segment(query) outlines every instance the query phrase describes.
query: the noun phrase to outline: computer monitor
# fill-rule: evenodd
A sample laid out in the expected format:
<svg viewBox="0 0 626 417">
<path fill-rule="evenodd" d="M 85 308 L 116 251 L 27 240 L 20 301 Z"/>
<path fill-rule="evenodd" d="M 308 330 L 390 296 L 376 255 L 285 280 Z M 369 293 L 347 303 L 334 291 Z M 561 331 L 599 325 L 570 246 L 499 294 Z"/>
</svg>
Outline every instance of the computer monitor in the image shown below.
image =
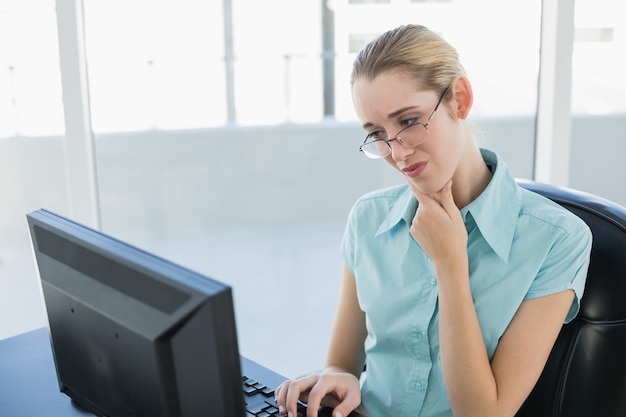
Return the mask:
<svg viewBox="0 0 626 417">
<path fill-rule="evenodd" d="M 48 319 L 50 337 L 60 390 L 69 396 L 75 404 L 99 416 L 125 417 L 218 416 L 245 416 L 240 362 L 231 287 L 158 257 L 90 228 L 41 208 L 27 215 L 30 232 Z"/>
</svg>

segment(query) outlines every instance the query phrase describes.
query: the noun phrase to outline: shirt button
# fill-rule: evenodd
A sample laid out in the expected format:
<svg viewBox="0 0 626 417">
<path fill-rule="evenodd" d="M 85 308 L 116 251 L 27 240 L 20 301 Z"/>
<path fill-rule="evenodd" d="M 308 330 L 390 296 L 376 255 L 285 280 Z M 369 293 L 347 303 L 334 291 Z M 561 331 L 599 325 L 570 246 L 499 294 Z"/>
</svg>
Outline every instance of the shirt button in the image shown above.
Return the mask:
<svg viewBox="0 0 626 417">
<path fill-rule="evenodd" d="M 434 287 L 438 284 L 437 283 L 436 278 L 431 278 L 431 286 Z"/>
<path fill-rule="evenodd" d="M 419 391 L 423 391 L 426 389 L 427 383 L 422 380 L 421 381 L 417 381 L 415 383 L 414 381 L 413 388 Z"/>
</svg>

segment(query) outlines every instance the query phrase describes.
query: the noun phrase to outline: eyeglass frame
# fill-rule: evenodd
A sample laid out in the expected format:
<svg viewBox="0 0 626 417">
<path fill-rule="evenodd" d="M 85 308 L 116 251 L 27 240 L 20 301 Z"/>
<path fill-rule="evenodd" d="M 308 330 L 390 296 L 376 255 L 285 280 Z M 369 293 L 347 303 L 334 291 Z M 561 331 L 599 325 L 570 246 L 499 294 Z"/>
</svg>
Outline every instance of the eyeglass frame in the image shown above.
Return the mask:
<svg viewBox="0 0 626 417">
<path fill-rule="evenodd" d="M 447 86 L 443 91 L 435 107 L 425 123 L 417 122 L 417 121 L 405 127 L 398 131 L 395 137 L 386 140 L 382 139 L 376 139 L 372 141 L 368 142 L 368 140 L 373 133 L 368 133 L 363 143 L 360 145 L 359 150 L 365 154 L 365 156 L 371 159 L 377 159 L 384 158 L 391 154 L 392 149 L 389 143 L 395 140 L 403 146 L 406 147 L 415 147 L 420 145 L 426 141 L 425 140 L 415 145 L 406 146 L 404 142 L 400 137 L 400 134 L 406 130 L 417 125 L 422 125 L 427 132 L 428 130 L 428 126 L 432 118 L 438 109 L 444 97 L 451 86 Z M 363 151 L 363 146 L 371 144 L 378 142 L 384 142 L 387 146 L 390 152 L 383 156 L 373 157 L 369 156 L 368 152 Z"/>
</svg>

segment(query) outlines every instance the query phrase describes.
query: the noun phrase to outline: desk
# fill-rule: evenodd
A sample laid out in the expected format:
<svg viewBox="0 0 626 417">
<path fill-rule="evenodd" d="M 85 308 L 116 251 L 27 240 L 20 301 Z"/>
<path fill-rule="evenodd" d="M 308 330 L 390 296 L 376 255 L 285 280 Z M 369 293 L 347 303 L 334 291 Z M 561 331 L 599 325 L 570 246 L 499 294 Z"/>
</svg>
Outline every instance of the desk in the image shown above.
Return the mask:
<svg viewBox="0 0 626 417">
<path fill-rule="evenodd" d="M 69 397 L 60 392 L 53 359 L 47 328 L 42 328 L 27 333 L 0 341 L 0 417 L 85 417 L 94 415 L 74 406 Z M 276 386 L 283 381 L 284 377 L 242 356 L 242 370 L 244 374 L 255 375 L 262 374 L 264 383 Z M 330 415 L 330 412 L 326 410 L 319 416 Z M 351 416 L 359 416 L 354 412 Z"/>
<path fill-rule="evenodd" d="M 94 416 L 90 413 L 86 413 L 73 406 L 69 398 L 65 395 L 60 393 L 53 360 L 47 329 L 43 328 L 0 341 L 0 416 L 13 417 L 26 417 L 30 416 L 55 417 Z"/>
<path fill-rule="evenodd" d="M 53 359 L 48 332 L 46 328 L 42 328 L 27 333 L 0 341 L 0 417 L 84 417 L 93 415 L 74 406 L 69 397 L 60 392 Z M 265 383 L 279 385 L 285 378 L 247 359 L 242 357 L 242 369 L 244 373 L 255 374 L 263 373 Z"/>
</svg>

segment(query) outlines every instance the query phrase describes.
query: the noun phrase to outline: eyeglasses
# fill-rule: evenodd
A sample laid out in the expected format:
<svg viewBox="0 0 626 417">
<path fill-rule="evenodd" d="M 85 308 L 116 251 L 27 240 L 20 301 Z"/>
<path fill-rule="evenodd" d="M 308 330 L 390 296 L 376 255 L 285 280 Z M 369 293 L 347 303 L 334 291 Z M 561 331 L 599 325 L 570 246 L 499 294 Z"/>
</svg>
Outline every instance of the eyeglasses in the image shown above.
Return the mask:
<svg viewBox="0 0 626 417">
<path fill-rule="evenodd" d="M 449 88 L 448 86 L 442 93 L 434 109 L 428 118 L 425 123 L 415 121 L 400 130 L 397 134 L 395 138 L 388 138 L 387 132 L 383 130 L 377 130 L 369 133 L 366 137 L 363 143 L 359 148 L 368 158 L 375 159 L 383 158 L 391 154 L 391 147 L 390 142 L 395 140 L 405 147 L 415 147 L 425 142 L 429 137 L 428 125 L 437 110 Z"/>
</svg>

